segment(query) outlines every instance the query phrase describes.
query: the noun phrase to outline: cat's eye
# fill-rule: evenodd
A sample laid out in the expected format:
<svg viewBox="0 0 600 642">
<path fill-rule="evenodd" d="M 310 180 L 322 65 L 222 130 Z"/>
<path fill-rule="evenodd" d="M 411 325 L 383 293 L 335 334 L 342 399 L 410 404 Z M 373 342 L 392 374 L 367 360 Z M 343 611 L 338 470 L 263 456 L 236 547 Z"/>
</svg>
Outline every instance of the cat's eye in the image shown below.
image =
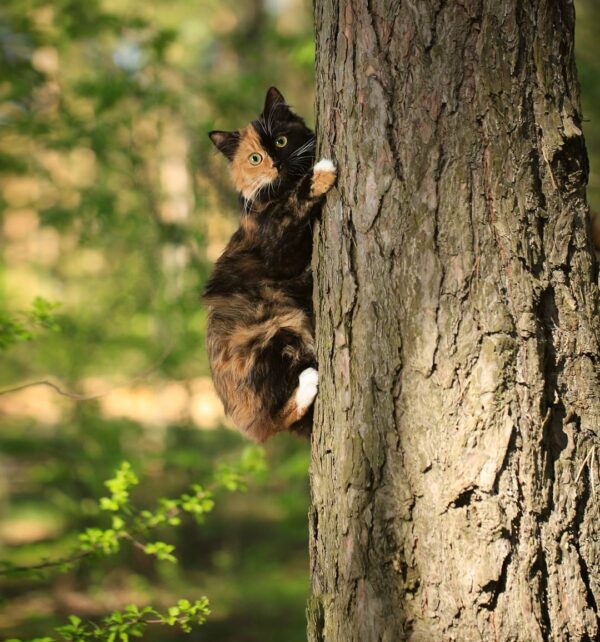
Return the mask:
<svg viewBox="0 0 600 642">
<path fill-rule="evenodd" d="M 276 147 L 281 148 L 285 147 L 286 146 L 288 141 L 286 136 L 283 136 L 283 135 L 278 137 L 275 141 L 275 143 Z"/>
<path fill-rule="evenodd" d="M 250 164 L 255 166 L 260 164 L 261 163 L 263 159 L 262 155 L 256 152 L 251 154 L 248 158 L 248 162 L 249 160 Z"/>
</svg>

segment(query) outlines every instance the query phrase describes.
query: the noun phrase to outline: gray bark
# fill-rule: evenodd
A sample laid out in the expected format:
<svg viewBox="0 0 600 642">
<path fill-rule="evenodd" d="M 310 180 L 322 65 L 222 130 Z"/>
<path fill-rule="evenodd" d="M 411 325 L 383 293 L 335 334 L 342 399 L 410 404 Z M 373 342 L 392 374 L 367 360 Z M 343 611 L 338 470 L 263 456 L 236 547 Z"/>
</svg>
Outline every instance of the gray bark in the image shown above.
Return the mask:
<svg viewBox="0 0 600 642">
<path fill-rule="evenodd" d="M 600 346 L 598 270 L 592 251 L 585 188 L 587 168 L 573 50 L 574 10 L 570 0 L 315 0 L 317 59 L 317 114 L 321 156 L 335 158 L 339 168 L 338 186 L 330 194 L 315 236 L 316 311 L 320 385 L 312 444 L 310 538 L 312 590 L 308 611 L 308 637 L 312 642 L 482 640 L 535 642 L 545 640 L 579 641 L 600 639 L 600 522 L 599 518 Z"/>
</svg>

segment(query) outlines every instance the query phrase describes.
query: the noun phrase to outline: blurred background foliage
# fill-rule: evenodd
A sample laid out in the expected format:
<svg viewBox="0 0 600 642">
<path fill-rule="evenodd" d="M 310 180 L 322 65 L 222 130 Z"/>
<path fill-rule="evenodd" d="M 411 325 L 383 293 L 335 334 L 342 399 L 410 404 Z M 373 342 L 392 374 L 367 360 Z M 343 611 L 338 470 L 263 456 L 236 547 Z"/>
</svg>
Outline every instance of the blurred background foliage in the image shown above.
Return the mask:
<svg viewBox="0 0 600 642">
<path fill-rule="evenodd" d="M 267 86 L 275 84 L 312 124 L 314 48 L 310 0 L 151 0 L 2 0 L 0 16 L 0 334 L 11 339 L 0 343 L 0 385 L 3 389 L 46 378 L 77 394 L 99 398 L 76 402 L 48 387 L 33 387 L 0 396 L 0 558 L 22 566 L 69 553 L 77 533 L 97 518 L 96 498 L 103 494 L 103 482 L 127 458 L 145 481 L 135 494 L 138 503 L 151 505 L 157 496 L 175 496 L 243 449 L 244 441 L 228 426 L 211 385 L 204 347 L 205 312 L 198 299 L 208 273 L 236 224 L 237 201 L 229 186 L 223 159 L 214 153 L 206 134 L 211 128 L 235 129 L 258 115 Z M 186 524 L 169 534 L 181 561 L 176 567 L 126 550 L 113 559 L 62 574 L 47 573 L 40 577 L 0 578 L 0 638 L 44 636 L 72 612 L 89 619 L 132 602 L 159 605 L 208 594 L 213 612 L 206 625 L 189 636 L 163 629 L 146 635 L 147 640 L 299 641 L 305 639 L 304 607 L 308 591 L 307 526 L 308 490 L 308 445 L 286 434 L 266 444 L 269 472 L 253 483 L 246 494 L 226 497 L 202 527 Z M 600 7 L 595 0 L 578 0 L 577 54 L 591 167 L 589 202 L 600 211 Z"/>
<path fill-rule="evenodd" d="M 600 85 L 600 3 L 595 0 L 576 0 L 576 58 L 581 90 L 582 105 L 584 120 L 584 131 L 590 162 L 590 175 L 588 189 L 588 201 L 595 214 L 594 221 L 597 232 L 596 240 L 600 243 Z"/>
<path fill-rule="evenodd" d="M 176 496 L 246 446 L 244 440 L 228 427 L 211 385 L 204 346 L 205 312 L 199 299 L 207 273 L 236 225 L 237 201 L 229 186 L 224 159 L 214 152 L 206 133 L 213 128 L 237 129 L 259 114 L 267 87 L 275 83 L 303 115 L 312 120 L 314 51 L 311 8 L 306 0 L 153 0 L 2 0 L 0 14 L 0 328 L 13 339 L 0 347 L 0 388 L 48 378 L 70 391 L 100 398 L 79 403 L 43 386 L 0 396 L 0 558 L 21 565 L 69 554 L 79 532 L 97 520 L 96 498 L 104 494 L 103 482 L 125 458 L 145 481 L 135 493 L 138 504 L 153 505 L 157 496 Z M 206 625 L 185 639 L 257 641 L 305 639 L 304 607 L 308 588 L 307 548 L 308 444 L 284 435 L 266 445 L 269 473 L 252 484 L 247 494 L 226 496 L 202 526 L 186 523 L 166 534 L 179 552 L 179 565 L 155 561 L 125 548 L 119 556 L 63 574 L 0 578 L 0 639 L 49 634 L 72 613 L 88 619 L 130 603 L 163 605 L 208 594 L 213 612 Z M 179 631 L 159 629 L 144 638 L 165 641 L 184 638 Z M 35 297 L 61 305 L 49 311 Z"/>
</svg>

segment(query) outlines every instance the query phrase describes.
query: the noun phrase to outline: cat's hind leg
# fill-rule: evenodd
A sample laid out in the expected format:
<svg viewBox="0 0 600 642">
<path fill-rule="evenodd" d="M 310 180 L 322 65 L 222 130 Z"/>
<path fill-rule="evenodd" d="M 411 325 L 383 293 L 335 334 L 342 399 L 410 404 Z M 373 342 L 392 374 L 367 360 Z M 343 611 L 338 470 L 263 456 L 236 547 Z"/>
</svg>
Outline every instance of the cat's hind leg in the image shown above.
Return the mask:
<svg viewBox="0 0 600 642">
<path fill-rule="evenodd" d="M 315 368 L 309 367 L 300 372 L 298 379 L 298 384 L 293 394 L 280 412 L 278 418 L 282 430 L 293 430 L 302 434 L 310 433 L 312 422 L 312 407 L 313 403 L 318 391 L 318 373 Z M 301 421 L 306 417 L 309 421 Z"/>
<path fill-rule="evenodd" d="M 298 322 L 293 328 L 288 318 L 286 326 L 280 327 L 274 332 L 269 333 L 268 338 L 260 334 L 255 342 L 259 346 L 254 349 L 253 362 L 247 381 L 257 401 L 257 405 L 263 418 L 268 416 L 268 422 L 263 419 L 260 431 L 272 434 L 290 429 L 293 424 L 306 415 L 317 393 L 318 373 L 314 367 L 316 363 L 309 329 L 304 327 L 304 315 L 298 314 Z"/>
</svg>

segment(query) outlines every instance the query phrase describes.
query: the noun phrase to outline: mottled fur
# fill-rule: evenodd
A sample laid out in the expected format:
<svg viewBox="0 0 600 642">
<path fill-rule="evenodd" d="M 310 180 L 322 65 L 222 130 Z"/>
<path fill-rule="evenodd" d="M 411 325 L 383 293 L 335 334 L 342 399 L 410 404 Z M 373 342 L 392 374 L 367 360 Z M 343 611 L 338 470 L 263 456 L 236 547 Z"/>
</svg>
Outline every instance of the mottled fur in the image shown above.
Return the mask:
<svg viewBox="0 0 600 642">
<path fill-rule="evenodd" d="M 318 214 L 320 200 L 335 182 L 335 168 L 330 161 L 322 161 L 314 167 L 314 136 L 302 119 L 291 111 L 278 91 L 273 87 L 268 91 L 261 117 L 237 132 L 210 132 L 211 139 L 230 161 L 230 171 L 241 200 L 240 226 L 217 262 L 203 296 L 209 308 L 207 346 L 215 386 L 228 414 L 245 434 L 259 442 L 286 429 L 308 434 L 312 421 L 312 399 L 316 393 L 316 372 L 308 370 L 316 367 L 311 297 L 312 287 L 310 264 L 312 249 L 311 223 Z M 258 153 L 263 158 L 255 166 L 249 162 L 250 155 Z"/>
</svg>

